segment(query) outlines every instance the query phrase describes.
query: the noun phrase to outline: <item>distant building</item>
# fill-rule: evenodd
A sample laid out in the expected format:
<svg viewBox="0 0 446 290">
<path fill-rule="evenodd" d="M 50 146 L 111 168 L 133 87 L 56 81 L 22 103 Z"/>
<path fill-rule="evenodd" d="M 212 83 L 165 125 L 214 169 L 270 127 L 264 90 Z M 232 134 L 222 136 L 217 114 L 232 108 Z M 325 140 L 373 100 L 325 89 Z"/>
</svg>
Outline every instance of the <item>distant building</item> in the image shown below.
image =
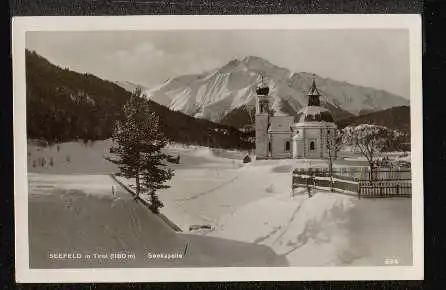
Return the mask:
<svg viewBox="0 0 446 290">
<path fill-rule="evenodd" d="M 307 94 L 308 98 L 308 105 L 299 111 L 297 117 L 286 115 L 273 113 L 270 108 L 269 99 L 269 87 L 263 84 L 256 89 L 257 97 L 255 123 L 256 159 L 263 159 L 303 158 L 312 159 L 328 159 L 328 153 L 327 142 L 334 139 L 337 127 L 329 110 L 320 106 L 320 95 L 314 79 L 312 85 Z"/>
</svg>

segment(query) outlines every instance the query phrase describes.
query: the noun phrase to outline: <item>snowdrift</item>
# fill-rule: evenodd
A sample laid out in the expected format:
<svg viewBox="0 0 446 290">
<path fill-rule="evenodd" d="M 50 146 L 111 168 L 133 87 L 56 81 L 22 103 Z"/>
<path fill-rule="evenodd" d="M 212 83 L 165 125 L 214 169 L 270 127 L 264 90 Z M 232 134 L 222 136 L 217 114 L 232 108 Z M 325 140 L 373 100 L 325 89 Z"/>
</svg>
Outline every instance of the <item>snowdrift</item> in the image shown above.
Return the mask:
<svg viewBox="0 0 446 290">
<path fill-rule="evenodd" d="M 265 246 L 224 239 L 192 235 L 178 235 L 161 220 L 140 203 L 136 201 L 124 190 L 115 184 L 110 177 L 99 175 L 73 175 L 66 177 L 50 174 L 32 174 L 30 178 L 29 205 L 29 249 L 31 268 L 59 268 L 160 267 L 215 267 L 238 266 L 288 266 L 287 261 Z M 49 256 L 63 253 L 69 253 L 79 259 L 54 259 Z M 166 259 L 156 259 L 148 258 L 148 254 L 156 255 L 161 254 L 175 256 L 178 258 Z M 92 255 L 101 254 L 107 257 L 84 259 L 86 254 Z M 128 258 L 116 258 L 115 254 L 125 254 Z M 111 190 L 112 185 L 117 186 L 114 197 Z"/>
<path fill-rule="evenodd" d="M 338 256 L 343 249 L 347 248 L 349 243 L 345 226 L 348 217 L 347 213 L 353 205 L 349 197 L 320 192 L 310 199 L 304 195 L 298 196 L 291 200 L 290 196 L 277 196 L 266 198 L 241 208 L 236 212 L 224 218 L 216 229 L 211 235 L 270 246 L 277 254 L 286 256 L 291 265 L 313 266 L 333 265 L 342 264 Z"/>
<path fill-rule="evenodd" d="M 412 265 L 411 222 L 411 199 L 375 200 L 358 200 L 352 197 L 334 193 L 322 192 L 317 192 L 312 198 L 308 198 L 304 193 L 293 198 L 283 195 L 265 198 L 242 207 L 221 219 L 219 224 L 210 235 L 227 238 L 269 246 L 278 254 L 286 257 L 290 265 L 295 266 L 375 265 L 384 265 L 385 259 L 397 257 L 401 265 Z"/>
</svg>

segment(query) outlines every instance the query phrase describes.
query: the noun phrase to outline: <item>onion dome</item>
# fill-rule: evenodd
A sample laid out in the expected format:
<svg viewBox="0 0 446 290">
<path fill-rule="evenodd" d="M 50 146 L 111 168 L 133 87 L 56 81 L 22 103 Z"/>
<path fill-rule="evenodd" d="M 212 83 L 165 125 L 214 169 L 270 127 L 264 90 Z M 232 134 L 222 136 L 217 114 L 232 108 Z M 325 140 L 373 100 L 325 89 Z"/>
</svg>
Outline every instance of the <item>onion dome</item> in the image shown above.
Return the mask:
<svg viewBox="0 0 446 290">
<path fill-rule="evenodd" d="M 257 88 L 256 91 L 257 95 L 261 95 L 266 96 L 269 94 L 269 87 L 265 84 L 263 79 L 263 75 L 259 75 L 261 76 L 261 82 Z"/>
<path fill-rule="evenodd" d="M 257 95 L 265 95 L 265 96 L 269 94 L 269 87 L 267 86 L 260 86 L 258 87 L 257 87 L 256 91 Z"/>
</svg>

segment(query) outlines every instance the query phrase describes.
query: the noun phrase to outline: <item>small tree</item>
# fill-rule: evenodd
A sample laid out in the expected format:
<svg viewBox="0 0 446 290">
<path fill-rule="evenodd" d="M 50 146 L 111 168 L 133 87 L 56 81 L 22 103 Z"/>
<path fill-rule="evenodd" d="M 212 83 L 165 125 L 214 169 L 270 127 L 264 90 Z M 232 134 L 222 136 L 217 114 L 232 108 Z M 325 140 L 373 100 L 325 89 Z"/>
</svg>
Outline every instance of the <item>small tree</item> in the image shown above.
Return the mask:
<svg viewBox="0 0 446 290">
<path fill-rule="evenodd" d="M 336 129 L 327 134 L 327 139 L 326 146 L 329 159 L 329 174 L 331 177 L 332 173 L 332 166 L 333 162 L 337 157 L 340 150 L 344 144 L 345 141 L 344 132 L 341 130 Z"/>
<path fill-rule="evenodd" d="M 366 159 L 369 165 L 370 179 L 373 180 L 373 168 L 376 163 L 376 159 L 382 151 L 387 146 L 394 140 L 395 136 L 395 131 L 383 126 L 374 125 L 366 124 L 362 124 L 354 127 L 350 126 L 345 128 L 344 131 L 346 142 L 358 149 L 361 153 Z"/>
<path fill-rule="evenodd" d="M 333 130 L 333 132 L 334 136 L 330 135 L 327 136 L 327 141 L 326 146 L 328 154 L 329 160 L 329 175 L 331 179 L 333 176 L 333 160 L 335 160 L 340 150 L 344 144 L 345 140 L 344 131 L 336 129 L 337 130 Z M 331 182 L 330 186 L 332 192 L 333 190 L 333 184 Z M 331 131 L 326 131 L 329 132 Z"/>
<path fill-rule="evenodd" d="M 137 89 L 124 107 L 124 117 L 122 121 L 117 121 L 114 128 L 113 139 L 116 145 L 112 146 L 112 150 L 116 155 L 117 159 L 107 158 L 113 163 L 118 164 L 121 175 L 128 178 L 135 178 L 136 182 L 136 199 L 143 192 L 147 192 L 150 197 L 150 209 L 157 214 L 163 205 L 156 193 L 157 190 L 170 187 L 164 184 L 164 183 L 172 178 L 173 172 L 171 169 L 163 168 L 167 165 L 163 162 L 171 156 L 162 153 L 161 149 L 166 146 L 168 141 L 162 133 L 158 116 L 151 112 L 149 105 L 142 94 L 140 89 Z"/>
</svg>

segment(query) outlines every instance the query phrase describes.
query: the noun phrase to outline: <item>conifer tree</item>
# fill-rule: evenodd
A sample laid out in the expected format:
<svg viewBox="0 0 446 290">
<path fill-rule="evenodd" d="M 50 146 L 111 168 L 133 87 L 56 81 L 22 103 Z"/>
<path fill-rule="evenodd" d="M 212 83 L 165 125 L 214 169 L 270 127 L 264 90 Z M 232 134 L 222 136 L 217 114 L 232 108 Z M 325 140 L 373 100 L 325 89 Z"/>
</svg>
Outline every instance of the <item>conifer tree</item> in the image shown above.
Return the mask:
<svg viewBox="0 0 446 290">
<path fill-rule="evenodd" d="M 173 174 L 172 170 L 166 167 L 165 162 L 170 156 L 161 152 L 161 149 L 166 146 L 168 141 L 161 130 L 159 119 L 157 115 L 151 111 L 148 103 L 142 94 L 139 88 L 132 95 L 127 103 L 124 107 L 124 115 L 123 120 L 117 121 L 114 129 L 113 138 L 115 145 L 112 150 L 117 158 L 113 159 L 109 158 L 111 162 L 118 164 L 121 175 L 127 178 L 135 178 L 136 184 L 136 199 L 142 193 L 148 193 L 150 198 L 150 209 L 157 214 L 163 205 L 157 195 L 157 190 L 161 189 L 168 188 L 164 183 L 172 178 Z"/>
</svg>

